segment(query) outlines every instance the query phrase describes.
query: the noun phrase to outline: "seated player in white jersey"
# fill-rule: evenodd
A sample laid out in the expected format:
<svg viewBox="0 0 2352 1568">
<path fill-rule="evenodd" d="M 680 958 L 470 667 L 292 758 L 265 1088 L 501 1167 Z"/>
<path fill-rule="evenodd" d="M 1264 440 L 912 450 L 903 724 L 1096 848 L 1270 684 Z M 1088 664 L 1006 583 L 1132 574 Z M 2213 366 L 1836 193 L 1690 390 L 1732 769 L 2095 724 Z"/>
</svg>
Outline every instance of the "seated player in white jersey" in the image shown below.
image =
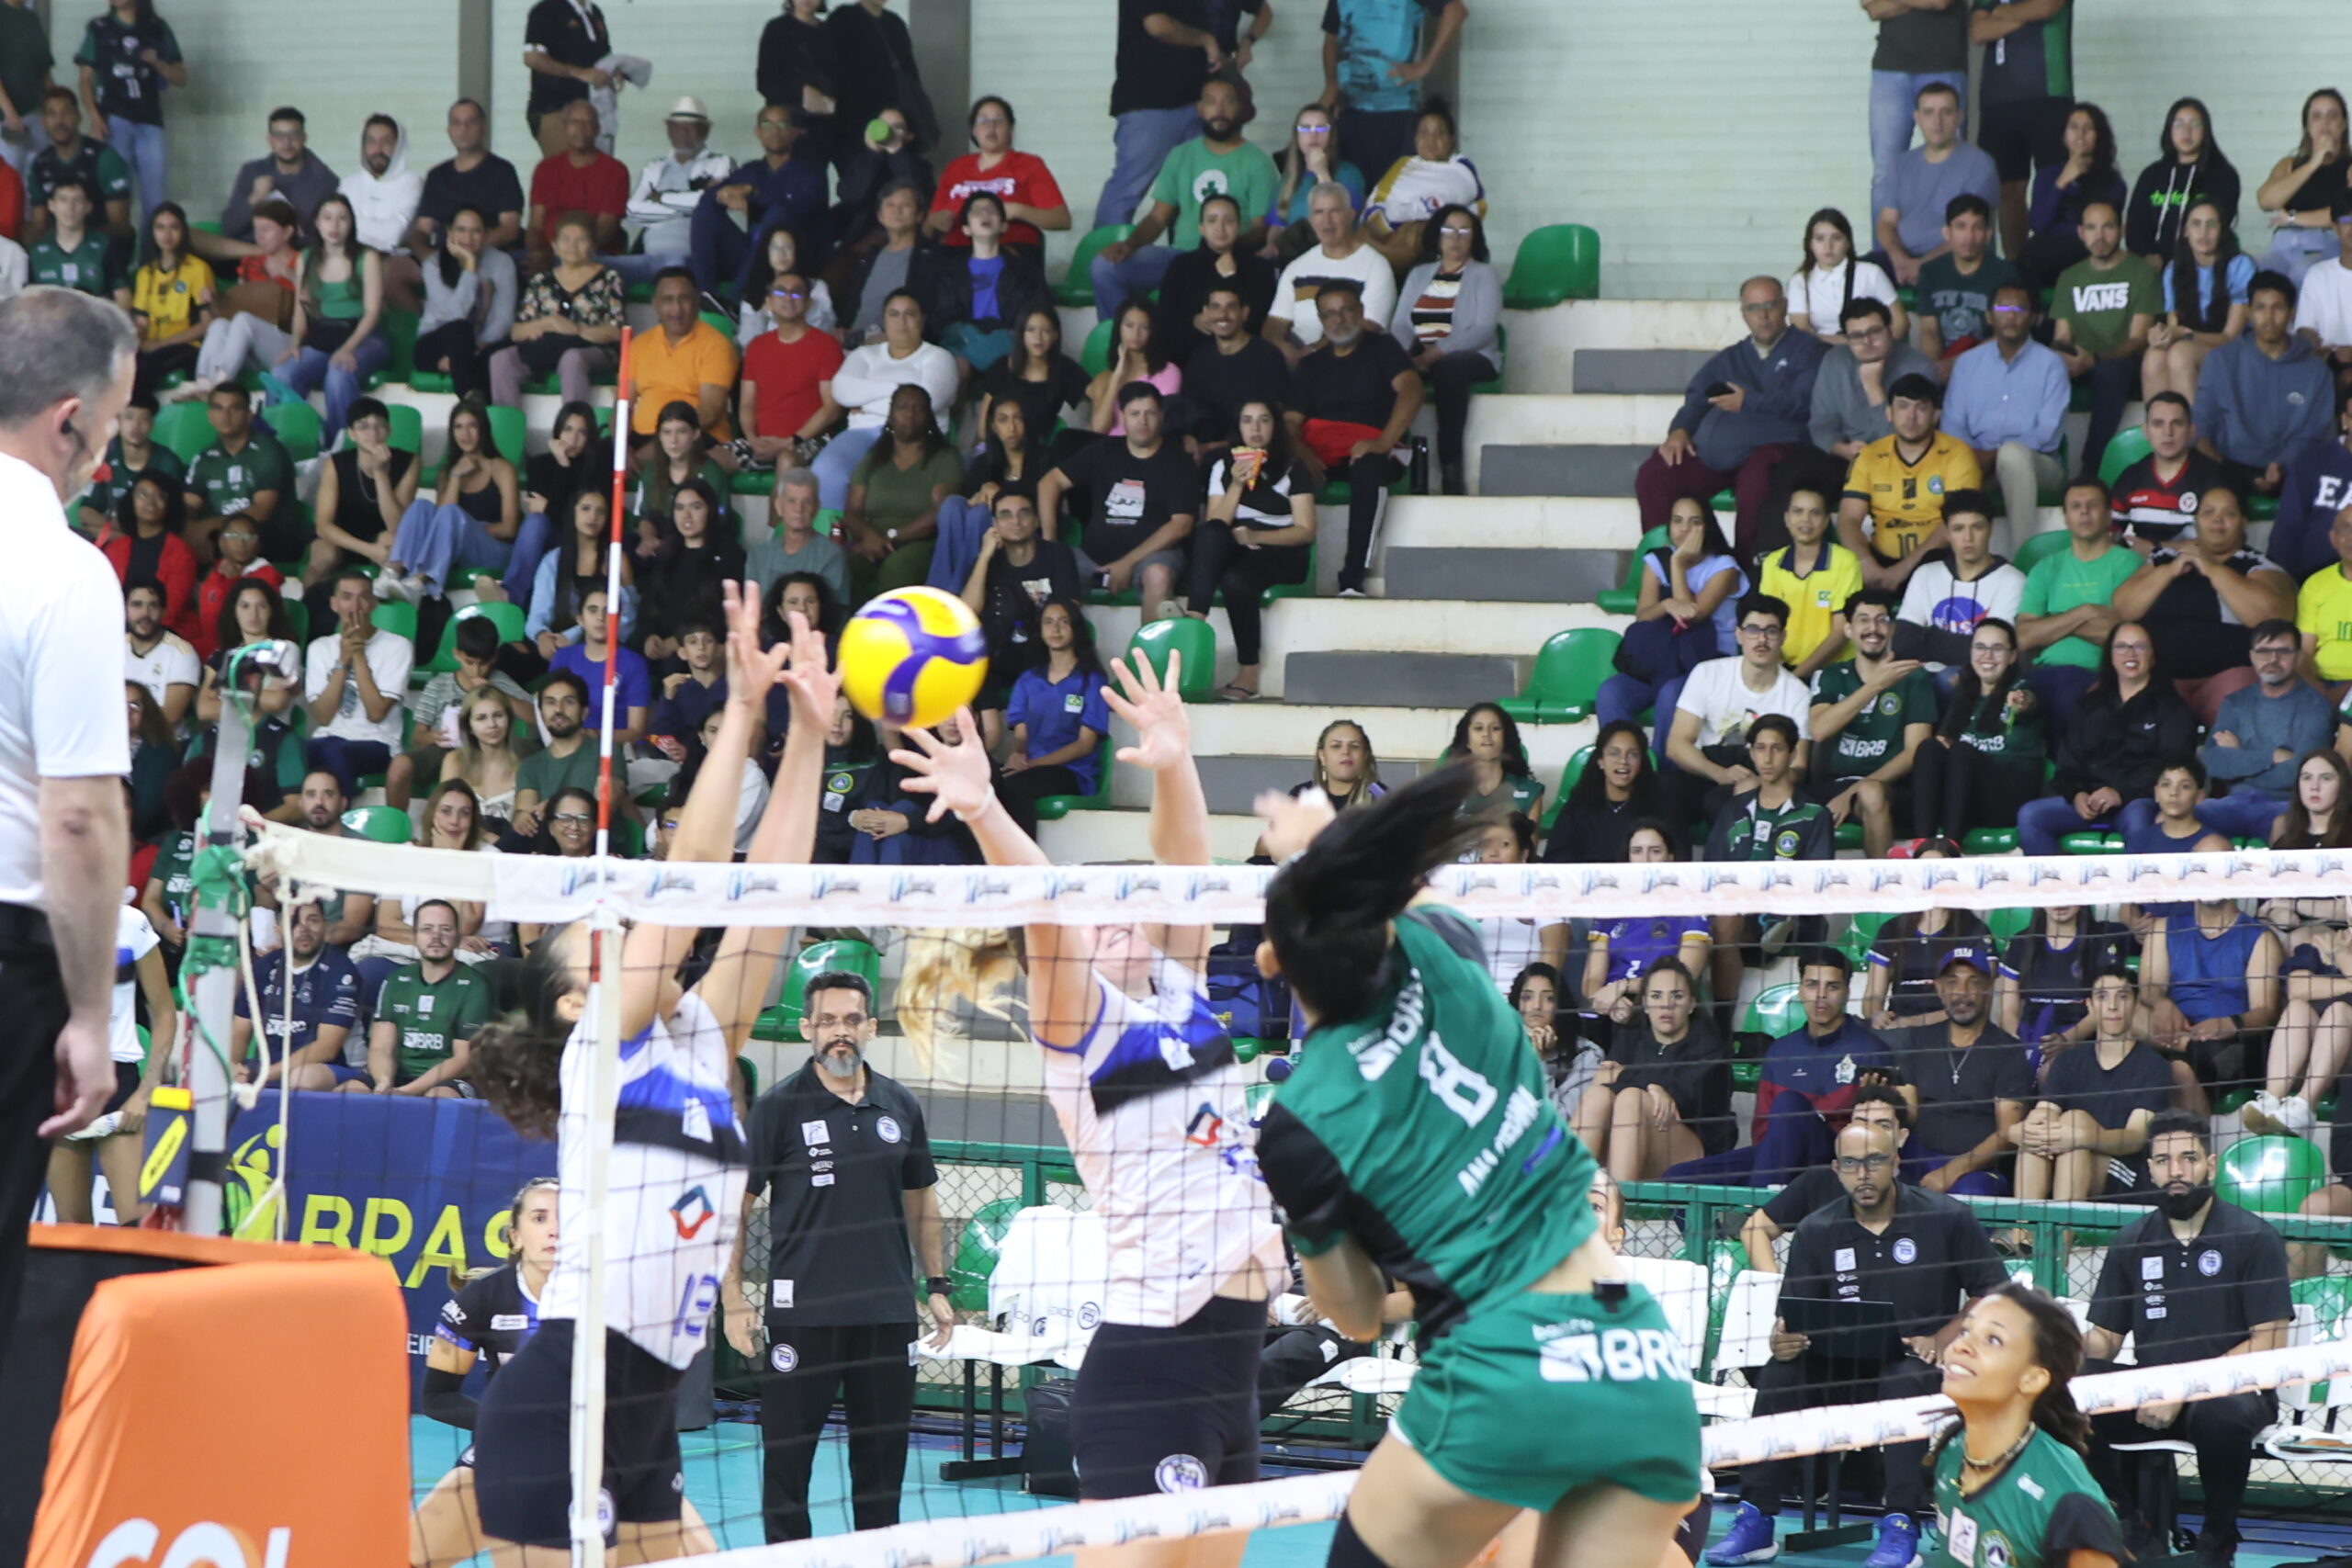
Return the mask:
<svg viewBox="0 0 2352 1568">
<path fill-rule="evenodd" d="M 1257 1369 L 1268 1297 L 1283 1272 L 1283 1252 L 1255 1159 L 1254 1136 L 1242 1099 L 1248 1079 L 1203 989 L 1209 928 L 1136 923 L 1103 927 L 1030 925 L 1024 934 L 1031 1033 L 1044 1050 L 1046 1088 L 1078 1169 L 1109 1230 L 1110 1275 L 1102 1320 L 1079 1374 L 1070 1414 L 1072 1448 L 1081 1497 L 1094 1500 L 1254 1481 L 1258 1475 Z M 1165 687 L 1148 665 L 1114 665 L 1118 689 L 1105 697 L 1139 737 L 1117 760 L 1154 774 L 1150 842 L 1160 864 L 1209 863 L 1207 804 L 1189 749 L 1188 714 L 1176 691 L 1182 667 L 1171 662 Z M 917 730 L 892 758 L 911 771 L 904 787 L 934 795 L 933 818 L 954 809 L 993 864 L 1049 864 L 1047 857 L 998 804 L 978 725 L 965 713 L 956 744 Z M 1203 1568 L 1238 1562 L 1244 1537 L 1222 1536 L 1080 1551 L 1080 1568 L 1115 1562 L 1128 1568 Z"/>
<path fill-rule="evenodd" d="M 80 1132 L 57 1139 L 51 1145 L 46 1176 L 59 1224 L 94 1223 L 93 1160 L 106 1178 L 118 1224 L 136 1225 L 146 1212 L 138 1200 L 145 1110 L 176 1036 L 175 1005 L 158 936 L 149 919 L 136 906 L 126 903 L 118 911 L 115 976 L 110 1003 L 109 1047 L 117 1084 L 100 1117 Z M 151 1051 L 140 1041 L 135 1009 L 142 992 L 147 1003 L 154 1048 Z"/>
<path fill-rule="evenodd" d="M 756 1017 L 786 934 L 750 927 L 728 927 L 701 981 L 685 992 L 674 976 L 698 935 L 695 927 L 638 924 L 628 931 L 619 954 L 620 1081 L 602 1221 L 606 1371 L 602 1494 L 596 1502 L 615 1563 L 650 1562 L 714 1549 L 708 1531 L 687 1525 L 673 1410 L 682 1371 L 705 1346 L 746 1183 L 746 1152 L 729 1087 L 734 1058 Z M 729 863 L 740 783 L 773 687 L 788 690 L 793 716 L 774 793 L 749 847 L 756 862 L 807 862 L 814 846 L 823 741 L 838 689 L 822 637 L 794 615 L 789 642 L 762 649 L 756 594 L 727 583 L 729 693 L 720 725 L 670 840 L 670 874 L 692 875 L 692 863 Z M 570 1390 L 575 1320 L 582 1307 L 589 1220 L 564 1227 L 539 1306 L 540 1326 L 489 1388 L 476 1421 L 475 1492 L 486 1544 L 511 1543 L 517 1568 L 564 1568 L 571 1562 Z M 557 1134 L 561 1203 L 584 1216 L 593 1131 L 583 1099 L 596 1032 L 587 1006 L 592 973 L 589 931 L 577 923 L 549 931 L 519 967 L 520 1007 L 477 1035 L 470 1077 L 498 1112 L 526 1134 Z"/>
</svg>

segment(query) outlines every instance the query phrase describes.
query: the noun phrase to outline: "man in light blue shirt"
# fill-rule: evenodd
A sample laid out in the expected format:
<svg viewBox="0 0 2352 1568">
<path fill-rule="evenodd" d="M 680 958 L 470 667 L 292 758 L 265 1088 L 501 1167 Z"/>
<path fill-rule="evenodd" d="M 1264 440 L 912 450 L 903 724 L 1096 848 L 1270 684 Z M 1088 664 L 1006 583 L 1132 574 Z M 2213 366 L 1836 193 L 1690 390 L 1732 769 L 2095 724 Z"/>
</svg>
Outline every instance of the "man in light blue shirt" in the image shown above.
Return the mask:
<svg viewBox="0 0 2352 1568">
<path fill-rule="evenodd" d="M 1999 547 L 2004 554 L 2012 553 L 2013 543 L 2038 532 L 2039 491 L 2058 487 L 2065 478 L 2058 456 L 2072 387 L 2064 358 L 2030 338 L 2036 317 L 2032 295 L 2021 283 L 1998 289 L 1990 312 L 1992 338 L 1955 359 L 1944 401 L 1943 430 L 1976 451 L 1981 466 L 1996 473 L 2004 499 L 2010 538 Z"/>
</svg>

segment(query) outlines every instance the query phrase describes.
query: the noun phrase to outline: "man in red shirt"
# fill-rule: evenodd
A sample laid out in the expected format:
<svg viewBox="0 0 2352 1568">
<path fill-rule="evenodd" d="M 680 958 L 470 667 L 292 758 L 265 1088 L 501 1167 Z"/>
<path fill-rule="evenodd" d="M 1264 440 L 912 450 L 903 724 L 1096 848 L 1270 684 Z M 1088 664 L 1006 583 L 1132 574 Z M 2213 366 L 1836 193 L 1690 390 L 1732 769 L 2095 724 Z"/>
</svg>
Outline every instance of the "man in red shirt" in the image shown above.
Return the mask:
<svg viewBox="0 0 2352 1568">
<path fill-rule="evenodd" d="M 548 265 L 555 225 L 569 212 L 581 212 L 594 219 L 597 252 L 610 256 L 623 250 L 622 225 L 631 182 L 627 166 L 595 146 L 601 125 L 595 109 L 583 98 L 567 105 L 561 112 L 566 148 L 541 160 L 532 175 L 526 227 L 533 269 Z"/>
<path fill-rule="evenodd" d="M 1042 260 L 1044 230 L 1067 231 L 1071 221 L 1067 201 L 1043 159 L 1012 149 L 1015 122 L 1012 107 L 1004 99 L 991 96 L 980 98 L 972 108 L 967 129 L 978 150 L 951 161 L 939 181 L 925 227 L 928 236 L 951 248 L 967 248 L 970 243 L 958 220 L 967 197 L 983 190 L 1000 197 L 1010 222 L 1002 243 L 1010 248 L 1025 249 L 1033 260 Z"/>
<path fill-rule="evenodd" d="M 803 460 L 798 442 L 818 435 L 840 420 L 843 412 L 831 397 L 831 379 L 845 359 L 840 344 L 831 335 L 808 326 L 805 319 L 809 286 L 801 275 L 786 272 L 775 277 L 766 309 L 775 329 L 754 339 L 745 351 L 738 404 L 744 433 L 757 461 L 788 466 Z"/>
</svg>

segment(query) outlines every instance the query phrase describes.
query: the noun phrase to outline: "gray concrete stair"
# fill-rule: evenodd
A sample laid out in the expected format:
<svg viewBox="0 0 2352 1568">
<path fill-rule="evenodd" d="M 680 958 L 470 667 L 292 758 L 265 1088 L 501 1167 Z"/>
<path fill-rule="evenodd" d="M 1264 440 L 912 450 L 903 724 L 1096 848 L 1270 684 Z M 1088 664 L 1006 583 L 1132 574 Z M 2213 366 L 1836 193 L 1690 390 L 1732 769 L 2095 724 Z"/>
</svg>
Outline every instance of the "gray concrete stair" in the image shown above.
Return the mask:
<svg viewBox="0 0 2352 1568">
<path fill-rule="evenodd" d="M 1571 366 L 1575 393 L 1681 394 L 1715 350 L 1664 348 L 1605 349 L 1577 348 Z"/>
<path fill-rule="evenodd" d="M 1391 546 L 1383 552 L 1384 597 L 1392 600 L 1452 600 L 1559 603 L 1590 602 L 1598 592 L 1620 585 L 1624 573 L 1626 551 L 1428 546 Z"/>
<path fill-rule="evenodd" d="M 1230 755 L 1196 758 L 1210 813 L 1245 815 L 1251 813 L 1257 797 L 1266 790 L 1287 791 L 1311 776 L 1311 763 L 1304 755 L 1314 735 L 1303 735 L 1300 755 Z M 1383 783 L 1393 785 L 1408 781 L 1431 763 L 1414 760 L 1383 758 L 1379 768 Z"/>
<path fill-rule="evenodd" d="M 1656 447 L 1652 446 L 1486 445 L 1482 449 L 1478 486 L 1481 496 L 1623 497 L 1632 494 L 1635 470 Z"/>
<path fill-rule="evenodd" d="M 1514 694 L 1521 687 L 1529 656 L 1419 652 L 1303 651 L 1288 654 L 1284 671 L 1283 698 L 1291 703 L 1457 707 Z"/>
</svg>

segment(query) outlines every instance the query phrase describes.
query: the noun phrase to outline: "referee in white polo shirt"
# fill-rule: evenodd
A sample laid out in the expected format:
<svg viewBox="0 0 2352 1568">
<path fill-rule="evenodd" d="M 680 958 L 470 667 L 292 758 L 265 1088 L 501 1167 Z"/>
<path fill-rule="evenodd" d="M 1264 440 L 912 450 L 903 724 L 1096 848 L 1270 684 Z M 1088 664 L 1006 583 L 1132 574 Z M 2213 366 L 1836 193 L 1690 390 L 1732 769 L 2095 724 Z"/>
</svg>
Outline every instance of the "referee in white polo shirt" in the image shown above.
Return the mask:
<svg viewBox="0 0 2352 1568">
<path fill-rule="evenodd" d="M 137 338 L 127 314 L 107 301 L 57 288 L 34 288 L 0 305 L 0 1325 L 13 1323 L 23 1277 L 29 1216 L 44 1179 L 49 1140 L 92 1122 L 113 1089 L 107 1030 L 117 917 L 130 863 L 123 779 L 129 773 L 120 589 L 105 558 L 68 526 L 63 502 L 85 488 L 131 392 Z"/>
</svg>

